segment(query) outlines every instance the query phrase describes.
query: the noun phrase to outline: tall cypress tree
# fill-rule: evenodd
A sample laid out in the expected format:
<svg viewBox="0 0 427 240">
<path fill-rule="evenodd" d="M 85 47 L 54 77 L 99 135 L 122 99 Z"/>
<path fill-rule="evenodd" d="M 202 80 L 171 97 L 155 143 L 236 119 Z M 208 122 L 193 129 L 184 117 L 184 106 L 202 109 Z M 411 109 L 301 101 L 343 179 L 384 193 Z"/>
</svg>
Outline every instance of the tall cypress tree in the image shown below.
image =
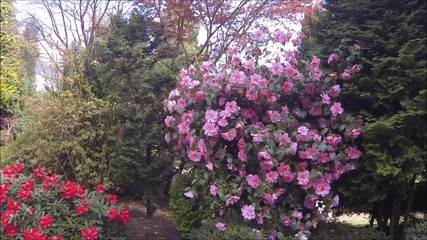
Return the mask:
<svg viewBox="0 0 427 240">
<path fill-rule="evenodd" d="M 361 46 L 360 55 L 353 55 L 352 60 L 362 66 L 362 71 L 350 81 L 344 83 L 342 98 L 346 110 L 363 115 L 365 122 L 365 127 L 361 144 L 364 150 L 364 158 L 357 171 L 351 173 L 336 187 L 341 194 L 344 206 L 356 211 L 372 210 L 381 230 L 388 231 L 394 238 L 398 238 L 399 216 L 405 215 L 404 227 L 405 229 L 412 200 L 420 200 L 413 194 L 426 178 L 425 162 L 426 158 L 426 92 L 426 2 L 417 0 L 378 0 L 374 1 L 358 0 L 328 0 L 323 3 L 324 8 L 318 15 L 318 19 L 307 22 L 304 29 L 306 38 L 301 49 L 301 54 L 306 56 L 317 55 L 323 58 L 325 64 L 330 53 L 335 52 L 343 58 L 349 55 L 354 43 Z M 391 226 L 386 226 L 389 218 Z"/>
</svg>

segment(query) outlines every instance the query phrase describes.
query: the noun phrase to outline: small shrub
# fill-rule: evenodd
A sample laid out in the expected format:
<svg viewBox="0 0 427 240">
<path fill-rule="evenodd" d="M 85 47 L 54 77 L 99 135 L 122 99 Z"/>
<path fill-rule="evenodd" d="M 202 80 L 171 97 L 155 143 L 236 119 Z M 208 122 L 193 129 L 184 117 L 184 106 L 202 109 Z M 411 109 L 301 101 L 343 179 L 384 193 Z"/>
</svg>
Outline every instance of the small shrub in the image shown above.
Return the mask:
<svg viewBox="0 0 427 240">
<path fill-rule="evenodd" d="M 187 239 L 196 240 L 218 240 L 220 239 L 227 240 L 231 239 L 236 240 L 247 240 L 270 239 L 274 239 L 257 229 L 252 227 L 248 224 L 243 222 L 239 222 L 236 217 L 228 217 L 223 218 L 209 219 L 201 221 L 201 228 L 193 230 L 189 233 L 184 235 Z M 274 236 L 278 235 L 278 239 L 285 240 L 294 240 L 299 239 L 291 235 L 286 236 L 286 234 L 274 232 Z"/>
<path fill-rule="evenodd" d="M 339 222 L 325 222 L 320 224 L 314 232 L 310 239 L 315 240 L 361 240 L 359 239 L 368 240 L 385 240 L 390 239 L 382 232 L 378 231 L 374 228 L 368 227 L 357 227 L 350 224 Z"/>
<path fill-rule="evenodd" d="M 91 191 L 72 181 L 63 181 L 61 176 L 56 174 L 50 174 L 47 169 L 37 167 L 32 174 L 24 174 L 25 168 L 23 164 L 17 164 L 1 170 L 0 200 L 1 220 L 0 235 L 1 239 L 71 239 L 85 239 L 89 240 L 100 239 L 110 239 L 121 234 L 122 224 L 130 220 L 130 215 L 126 206 L 117 206 L 117 199 L 115 195 L 105 193 L 105 186 L 97 185 L 97 191 Z"/>
<path fill-rule="evenodd" d="M 186 174 L 181 174 L 176 176 L 172 184 L 170 192 L 170 204 L 171 218 L 173 222 L 177 228 L 179 232 L 188 232 L 199 227 L 202 219 L 202 213 L 198 210 L 199 207 L 195 199 L 186 198 L 182 193 L 190 186 L 194 176 L 190 173 Z"/>
<path fill-rule="evenodd" d="M 427 221 L 422 221 L 424 222 L 420 222 L 416 223 L 412 226 L 405 230 L 405 239 L 408 240 L 427 240 Z"/>
</svg>

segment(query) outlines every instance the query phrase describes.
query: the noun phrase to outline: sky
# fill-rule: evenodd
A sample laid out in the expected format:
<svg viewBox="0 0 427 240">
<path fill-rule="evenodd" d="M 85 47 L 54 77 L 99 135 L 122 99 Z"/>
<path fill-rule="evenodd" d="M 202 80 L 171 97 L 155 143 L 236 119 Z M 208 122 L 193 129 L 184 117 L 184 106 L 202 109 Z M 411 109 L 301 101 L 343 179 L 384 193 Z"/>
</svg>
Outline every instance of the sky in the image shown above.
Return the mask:
<svg viewBox="0 0 427 240">
<path fill-rule="evenodd" d="M 38 46 L 40 55 L 36 69 L 36 91 L 43 91 L 46 85 L 53 88 L 55 80 L 48 80 L 58 78 L 57 74 L 53 73 L 51 66 L 52 60 L 58 62 L 62 61 L 57 50 L 49 46 L 46 42 L 41 39 Z M 50 25 L 50 19 L 47 11 L 44 7 L 40 0 L 17 0 L 15 3 L 15 14 L 18 21 L 23 21 L 26 19 L 33 17 L 37 18 L 42 24 Z M 206 36 L 206 30 L 202 28 L 199 31 L 198 40 L 200 44 L 204 43 Z M 292 24 L 287 26 L 294 31 L 299 31 L 302 27 L 299 25 Z M 61 22 L 61 17 L 59 10 L 53 13 L 57 22 Z M 116 0 L 111 2 L 110 10 L 114 11 L 115 4 L 119 4 L 121 2 Z M 268 24 L 264 24 L 272 27 L 269 31 L 273 32 L 277 29 L 281 29 L 280 26 L 272 26 Z M 268 49 L 273 53 L 277 51 L 275 46 L 269 44 Z M 293 44 L 286 44 L 285 49 L 289 50 L 293 49 Z M 128 3 L 123 9 L 130 11 L 132 5 Z M 66 32 L 60 30 L 60 34 L 62 35 Z M 51 0 L 51 2 L 55 2 L 55 0 Z M 51 36 L 54 40 L 54 35 Z"/>
</svg>

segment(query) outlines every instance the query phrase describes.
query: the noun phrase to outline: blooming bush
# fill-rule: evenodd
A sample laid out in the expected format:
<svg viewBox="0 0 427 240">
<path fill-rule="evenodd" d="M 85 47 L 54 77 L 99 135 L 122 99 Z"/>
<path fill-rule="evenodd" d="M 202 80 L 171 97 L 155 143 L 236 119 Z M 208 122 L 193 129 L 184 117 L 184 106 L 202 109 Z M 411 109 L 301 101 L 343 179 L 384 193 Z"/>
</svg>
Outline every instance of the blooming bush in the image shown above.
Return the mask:
<svg viewBox="0 0 427 240">
<path fill-rule="evenodd" d="M 243 219 L 263 231 L 272 239 L 281 238 L 290 233 L 304 239 L 311 227 L 316 227 L 318 221 L 324 219 L 334 206 L 338 204 L 340 198 L 331 191 L 331 184 L 345 172 L 355 168 L 353 162 L 360 158 L 361 153 L 355 146 L 354 141 L 361 134 L 363 121 L 358 117 L 351 116 L 344 113 L 344 107 L 339 100 L 341 82 L 352 80 L 351 76 L 359 71 L 360 67 L 347 64 L 345 69 L 338 69 L 344 59 L 336 54 L 329 57 L 329 63 L 334 71 L 342 71 L 326 76 L 320 68 L 320 59 L 314 57 L 298 70 L 295 52 L 285 51 L 280 46 L 290 40 L 284 35 L 276 32 L 273 38 L 281 51 L 275 56 L 268 52 L 269 37 L 258 37 L 256 41 L 246 44 L 252 48 L 245 53 L 240 53 L 233 49 L 229 51 L 230 56 L 223 68 L 215 68 L 211 62 L 205 62 L 197 69 L 193 66 L 181 71 L 179 83 L 164 102 L 166 110 L 169 114 L 164 121 L 169 131 L 165 137 L 166 141 L 175 146 L 175 150 L 192 167 L 196 174 L 192 188 L 187 189 L 184 195 L 189 198 L 205 198 L 214 199 L 213 205 L 219 217 L 228 211 L 238 211 Z M 195 192 L 201 185 L 205 190 Z M 267 65 L 259 65 L 262 59 Z"/>
<path fill-rule="evenodd" d="M 1 222 L 0 235 L 1 239 L 12 239 L 21 238 L 25 240 L 34 239 L 85 239 L 89 240 L 100 239 L 108 239 L 112 236 L 120 235 L 120 226 L 130 220 L 130 214 L 126 207 L 117 205 L 118 200 L 116 195 L 105 193 L 105 186 L 97 185 L 97 191 L 89 191 L 75 182 L 65 181 L 57 174 L 52 174 L 46 169 L 37 167 L 31 175 L 24 174 L 24 164 L 17 164 L 1 170 L 0 201 L 1 213 Z"/>
</svg>

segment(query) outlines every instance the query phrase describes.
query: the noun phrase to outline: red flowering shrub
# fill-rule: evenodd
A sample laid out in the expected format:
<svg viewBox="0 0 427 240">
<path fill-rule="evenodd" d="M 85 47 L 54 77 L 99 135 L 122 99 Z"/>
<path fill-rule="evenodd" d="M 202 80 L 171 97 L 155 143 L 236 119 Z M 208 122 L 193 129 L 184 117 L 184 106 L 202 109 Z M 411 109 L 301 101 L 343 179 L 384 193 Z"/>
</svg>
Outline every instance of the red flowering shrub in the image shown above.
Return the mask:
<svg viewBox="0 0 427 240">
<path fill-rule="evenodd" d="M 339 74 L 332 76 L 325 76 L 320 68 L 320 59 L 315 57 L 302 69 L 297 68 L 296 52 L 281 51 L 276 55 L 266 54 L 267 59 L 260 56 L 261 52 L 268 52 L 269 39 L 259 37 L 258 40 L 247 44 L 265 50 L 254 52 L 240 53 L 233 49 L 229 51 L 230 57 L 222 69 L 215 68 L 211 62 L 205 62 L 197 69 L 193 66 L 181 71 L 178 85 L 164 102 L 165 107 L 169 114 L 164 121 L 170 132 L 165 136 L 166 141 L 175 146 L 175 150 L 192 168 L 196 176 L 193 182 L 193 187 L 183 194 L 188 198 L 205 198 L 214 203 L 204 209 L 215 209 L 219 217 L 235 211 L 250 225 L 261 230 L 271 239 L 284 238 L 284 234 L 296 234 L 303 240 L 311 227 L 316 227 L 318 221 L 323 220 L 340 199 L 331 190 L 331 184 L 345 172 L 355 168 L 353 162 L 361 156 L 361 152 L 355 147 L 354 141 L 361 133 L 362 119 L 344 114 L 344 108 L 339 99 L 341 89 L 339 83 L 350 80 L 350 76 L 358 71 L 358 67 L 349 65 Z M 330 66 L 344 60 L 335 54 L 330 57 Z M 285 39 L 279 40 L 275 38 L 277 49 L 282 49 Z M 270 65 L 257 65 L 263 61 Z M 274 36 L 284 36 L 278 32 Z M 205 189 L 202 192 L 194 189 Z"/>
<path fill-rule="evenodd" d="M 97 185 L 97 191 L 89 191 L 75 182 L 63 181 L 58 174 L 50 174 L 48 170 L 40 167 L 36 168 L 32 175 L 24 175 L 24 164 L 16 164 L 1 170 L 0 195 L 1 222 L 0 233 L 0 239 L 8 239 L 23 238 L 24 240 L 37 239 L 49 240 L 60 239 L 85 239 L 89 240 L 100 239 L 109 239 L 121 233 L 121 225 L 131 220 L 127 207 L 117 205 L 117 196 L 103 193 L 108 189 L 101 185 Z M 113 211 L 117 211 L 115 215 L 111 218 Z"/>
</svg>

